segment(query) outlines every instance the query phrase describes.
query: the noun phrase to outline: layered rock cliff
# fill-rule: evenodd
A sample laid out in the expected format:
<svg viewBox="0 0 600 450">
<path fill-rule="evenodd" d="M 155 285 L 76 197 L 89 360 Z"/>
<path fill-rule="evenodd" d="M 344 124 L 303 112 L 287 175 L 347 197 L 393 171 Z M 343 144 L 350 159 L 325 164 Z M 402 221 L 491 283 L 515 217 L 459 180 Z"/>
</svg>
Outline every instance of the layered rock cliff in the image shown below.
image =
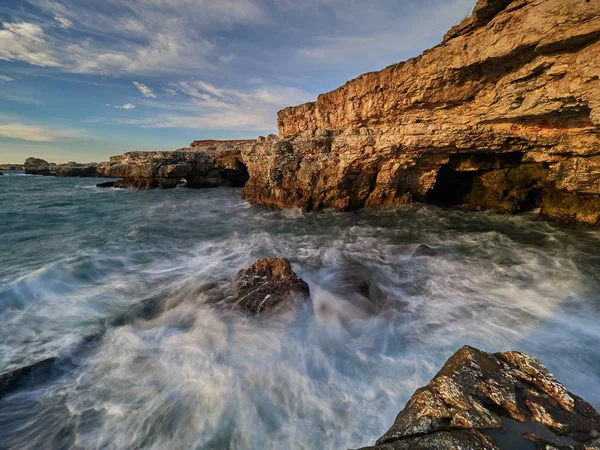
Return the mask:
<svg viewBox="0 0 600 450">
<path fill-rule="evenodd" d="M 544 215 L 552 218 L 600 224 L 600 25 L 600 0 L 479 0 L 472 16 L 448 32 L 441 44 L 418 57 L 360 77 L 331 92 L 320 96 L 316 102 L 282 110 L 278 116 L 280 139 L 272 138 L 259 142 L 254 152 L 242 155 L 251 177 L 243 192 L 248 201 L 281 207 L 294 205 L 306 208 L 332 207 L 342 209 L 401 204 L 415 201 L 454 204 L 516 212 L 541 207 Z"/>
<path fill-rule="evenodd" d="M 133 152 L 111 157 L 109 162 L 101 164 L 98 168 L 98 173 L 106 177 L 124 179 L 116 186 L 139 189 L 148 188 L 171 188 L 176 186 L 184 179 L 187 186 L 195 188 L 223 186 L 233 186 L 242 187 L 247 181 L 249 176 L 246 168 L 241 159 L 242 151 L 252 151 L 255 141 L 203 141 L 202 145 L 195 141 L 191 147 L 169 152 Z"/>
</svg>

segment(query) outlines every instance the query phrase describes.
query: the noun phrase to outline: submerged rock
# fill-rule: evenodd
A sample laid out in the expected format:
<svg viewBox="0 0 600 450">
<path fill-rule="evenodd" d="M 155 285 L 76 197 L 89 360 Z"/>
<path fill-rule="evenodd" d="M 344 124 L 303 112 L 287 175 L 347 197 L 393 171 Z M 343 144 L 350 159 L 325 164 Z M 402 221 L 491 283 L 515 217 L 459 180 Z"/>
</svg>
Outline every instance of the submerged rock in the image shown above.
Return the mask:
<svg viewBox="0 0 600 450">
<path fill-rule="evenodd" d="M 37 158 L 31 157 L 26 159 L 24 166 L 24 170 L 26 174 L 39 175 L 48 176 L 52 175 L 50 169 L 50 165 L 47 161 Z"/>
<path fill-rule="evenodd" d="M 43 378 L 46 377 L 51 370 L 58 358 L 54 357 L 51 357 L 30 365 L 23 366 L 0 374 L 0 398 L 5 395 L 17 389 L 24 379 L 38 375 Z"/>
<path fill-rule="evenodd" d="M 272 312 L 309 298 L 310 292 L 308 284 L 296 275 L 287 259 L 281 258 L 264 258 L 257 261 L 246 269 L 239 271 L 233 279 L 232 295 L 225 300 L 226 304 L 234 306 L 252 314 L 260 314 L 264 312 Z"/>
<path fill-rule="evenodd" d="M 414 251 L 413 253 L 413 257 L 434 257 L 438 256 L 438 252 L 430 247 L 424 244 L 420 244 Z"/>
<path fill-rule="evenodd" d="M 441 449 L 475 449 L 528 448 L 535 444 L 538 449 L 600 449 L 600 415 L 593 407 L 561 385 L 538 359 L 519 352 L 508 352 L 491 354 L 466 346 L 453 355 L 428 385 L 417 390 L 404 409 L 400 412 L 391 428 L 370 449 L 386 450 Z"/>
</svg>

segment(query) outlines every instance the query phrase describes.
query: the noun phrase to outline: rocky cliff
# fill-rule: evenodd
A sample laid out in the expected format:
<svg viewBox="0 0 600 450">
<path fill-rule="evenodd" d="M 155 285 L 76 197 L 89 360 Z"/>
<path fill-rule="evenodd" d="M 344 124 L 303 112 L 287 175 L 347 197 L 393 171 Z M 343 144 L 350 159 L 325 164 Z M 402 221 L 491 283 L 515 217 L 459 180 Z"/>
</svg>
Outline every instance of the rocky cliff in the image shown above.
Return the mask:
<svg viewBox="0 0 600 450">
<path fill-rule="evenodd" d="M 171 152 L 134 152 L 115 157 L 98 167 L 98 175 L 123 178 L 117 185 L 130 188 L 175 187 L 184 177 L 191 188 L 223 185 L 244 186 L 243 195 L 250 202 L 279 207 L 296 206 L 307 209 L 335 208 L 343 210 L 423 202 L 515 213 L 539 208 L 542 215 L 552 219 L 600 225 L 600 8 L 600 0 L 479 0 L 471 16 L 449 31 L 440 45 L 411 60 L 359 77 L 309 103 L 278 112 L 279 135 L 251 141 L 194 141 L 189 148 Z"/>
<path fill-rule="evenodd" d="M 401 204 L 416 201 L 467 206 L 517 212 L 541 207 L 542 214 L 552 218 L 600 224 L 600 25 L 600 0 L 479 0 L 472 16 L 448 32 L 441 44 L 418 57 L 360 77 L 331 92 L 320 96 L 316 102 L 282 110 L 278 116 L 280 139 L 272 138 L 258 143 L 255 151 L 243 156 L 251 177 L 243 193 L 249 201 L 282 207 L 294 205 L 306 208 L 333 207 L 343 209 Z"/>
<path fill-rule="evenodd" d="M 188 187 L 198 188 L 220 186 L 243 186 L 247 181 L 249 176 L 246 168 L 241 159 L 242 152 L 251 152 L 256 141 L 204 141 L 200 145 L 196 140 L 191 147 L 169 152 L 133 152 L 111 157 L 109 162 L 101 164 L 98 168 L 98 173 L 103 176 L 114 178 L 123 178 L 116 186 L 138 189 L 151 188 L 172 188 L 177 186 L 184 178 Z"/>
</svg>

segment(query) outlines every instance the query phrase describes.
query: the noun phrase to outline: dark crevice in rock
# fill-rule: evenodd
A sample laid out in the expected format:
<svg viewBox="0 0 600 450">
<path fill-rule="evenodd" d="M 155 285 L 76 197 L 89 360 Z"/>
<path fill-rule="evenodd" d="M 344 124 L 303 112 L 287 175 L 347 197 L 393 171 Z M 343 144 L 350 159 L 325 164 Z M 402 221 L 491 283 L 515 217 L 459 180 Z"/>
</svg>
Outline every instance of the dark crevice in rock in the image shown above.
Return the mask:
<svg viewBox="0 0 600 450">
<path fill-rule="evenodd" d="M 438 173 L 435 185 L 429 192 L 426 199 L 428 203 L 444 206 L 465 206 L 477 209 L 495 209 L 501 211 L 514 213 L 529 211 L 541 206 L 544 193 L 548 186 L 547 179 L 548 175 L 547 164 L 522 161 L 524 155 L 521 151 L 501 154 L 456 154 L 451 156 L 448 163 L 442 166 Z"/>
</svg>

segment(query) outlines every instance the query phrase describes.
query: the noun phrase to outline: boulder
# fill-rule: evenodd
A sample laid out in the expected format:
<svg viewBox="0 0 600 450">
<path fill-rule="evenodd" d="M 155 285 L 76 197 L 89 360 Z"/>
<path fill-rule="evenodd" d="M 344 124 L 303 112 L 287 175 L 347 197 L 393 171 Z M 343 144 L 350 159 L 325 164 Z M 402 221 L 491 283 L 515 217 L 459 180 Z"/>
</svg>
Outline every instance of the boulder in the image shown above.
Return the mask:
<svg viewBox="0 0 600 450">
<path fill-rule="evenodd" d="M 480 449 L 523 448 L 584 450 L 600 449 L 600 415 L 593 407 L 561 385 L 538 359 L 520 352 L 488 353 L 466 346 L 454 354 L 428 385 L 417 390 L 404 409 L 400 412 L 391 428 L 378 441 L 372 450 L 457 449 Z"/>
<path fill-rule="evenodd" d="M 281 258 L 264 258 L 257 261 L 246 269 L 240 270 L 233 279 L 232 294 L 223 302 L 252 314 L 256 315 L 268 312 L 275 312 L 293 305 L 309 298 L 310 292 L 308 284 L 296 275 L 287 259 Z"/>
<path fill-rule="evenodd" d="M 52 175 L 50 169 L 50 165 L 47 161 L 37 158 L 31 157 L 26 160 L 24 166 L 24 170 L 26 174 L 39 175 L 48 176 Z"/>
</svg>

